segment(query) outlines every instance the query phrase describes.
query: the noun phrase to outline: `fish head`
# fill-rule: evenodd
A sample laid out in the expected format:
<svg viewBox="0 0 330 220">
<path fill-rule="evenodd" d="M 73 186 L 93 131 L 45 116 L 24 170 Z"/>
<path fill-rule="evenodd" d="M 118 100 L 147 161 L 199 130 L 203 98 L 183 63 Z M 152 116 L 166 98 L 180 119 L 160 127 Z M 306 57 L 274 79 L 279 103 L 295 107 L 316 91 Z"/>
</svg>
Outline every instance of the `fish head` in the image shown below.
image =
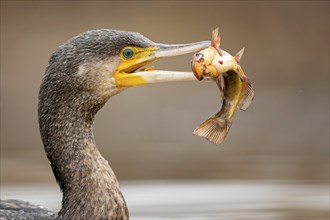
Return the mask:
<svg viewBox="0 0 330 220">
<path fill-rule="evenodd" d="M 225 51 L 220 48 L 220 43 L 221 39 L 218 28 L 212 31 L 212 39 L 210 47 L 207 48 L 199 52 L 194 54 L 192 60 L 192 70 L 195 76 L 199 80 L 203 80 L 204 77 L 208 77 L 217 78 L 221 74 L 225 73 L 229 71 L 234 71 L 238 69 L 239 64 L 238 64 L 244 52 L 244 48 L 238 52 L 235 56 L 230 55 L 229 53 Z"/>
<path fill-rule="evenodd" d="M 192 66 L 192 70 L 195 76 L 198 80 L 203 80 L 204 76 L 216 77 L 218 76 L 218 72 L 216 68 L 214 67 L 213 62 L 219 55 L 217 51 L 214 47 L 209 47 L 199 52 L 194 54 L 192 60 L 191 64 Z"/>
</svg>

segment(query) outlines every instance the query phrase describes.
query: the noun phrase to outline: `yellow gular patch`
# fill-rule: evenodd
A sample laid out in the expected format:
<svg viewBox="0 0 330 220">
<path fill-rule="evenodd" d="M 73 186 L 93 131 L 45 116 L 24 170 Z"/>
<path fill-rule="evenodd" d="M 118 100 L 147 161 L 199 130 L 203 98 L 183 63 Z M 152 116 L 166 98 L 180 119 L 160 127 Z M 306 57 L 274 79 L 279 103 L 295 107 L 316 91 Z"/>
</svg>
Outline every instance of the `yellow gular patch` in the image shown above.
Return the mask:
<svg viewBox="0 0 330 220">
<path fill-rule="evenodd" d="M 116 86 L 119 87 L 124 87 L 140 85 L 147 84 L 148 82 L 138 75 L 138 73 L 134 74 L 133 72 L 138 69 L 154 61 L 155 60 L 151 58 L 148 56 L 152 53 L 151 52 L 159 48 L 155 47 L 146 48 L 130 47 L 125 47 L 120 51 L 120 55 L 121 61 L 114 75 L 114 78 L 116 82 Z"/>
</svg>

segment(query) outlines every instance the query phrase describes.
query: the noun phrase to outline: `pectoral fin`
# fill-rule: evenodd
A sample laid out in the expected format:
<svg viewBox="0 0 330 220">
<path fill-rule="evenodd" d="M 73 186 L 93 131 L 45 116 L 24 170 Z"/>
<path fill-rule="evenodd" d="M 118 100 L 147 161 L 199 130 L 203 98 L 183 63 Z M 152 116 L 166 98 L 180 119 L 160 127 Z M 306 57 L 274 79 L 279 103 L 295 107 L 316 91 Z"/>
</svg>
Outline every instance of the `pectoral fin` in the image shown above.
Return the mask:
<svg viewBox="0 0 330 220">
<path fill-rule="evenodd" d="M 254 96 L 254 89 L 251 83 L 247 77 L 243 82 L 243 88 L 242 95 L 240 101 L 238 105 L 238 108 L 244 111 L 248 109 L 248 108 L 251 104 L 253 100 Z"/>
<path fill-rule="evenodd" d="M 212 31 L 212 37 L 211 46 L 217 50 L 220 56 L 222 56 L 222 50 L 220 48 L 220 44 L 221 38 L 219 32 L 219 28 L 216 28 L 216 29 Z"/>
<path fill-rule="evenodd" d="M 242 89 L 242 94 L 239 103 L 237 107 L 242 110 L 244 111 L 248 109 L 248 108 L 252 102 L 254 97 L 254 89 L 252 85 L 252 84 L 244 73 L 243 70 L 240 65 L 238 65 L 235 71 L 239 76 L 243 84 Z"/>
<path fill-rule="evenodd" d="M 243 55 L 245 47 L 244 49 L 244 47 L 238 52 L 237 53 L 234 57 L 234 58 L 238 63 L 240 61 Z"/>
</svg>

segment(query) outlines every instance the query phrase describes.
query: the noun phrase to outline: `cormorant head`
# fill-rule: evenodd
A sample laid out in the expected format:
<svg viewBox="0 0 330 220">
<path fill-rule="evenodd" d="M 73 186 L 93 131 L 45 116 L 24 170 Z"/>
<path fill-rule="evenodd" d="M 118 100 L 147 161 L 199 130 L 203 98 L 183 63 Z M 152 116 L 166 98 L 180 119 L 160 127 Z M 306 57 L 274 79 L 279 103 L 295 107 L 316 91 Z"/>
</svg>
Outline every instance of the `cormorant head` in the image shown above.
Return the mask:
<svg viewBox="0 0 330 220">
<path fill-rule="evenodd" d="M 115 30 L 93 30 L 81 34 L 71 39 L 56 50 L 50 59 L 42 85 L 40 93 L 42 98 L 43 93 L 52 96 L 54 95 L 68 100 L 74 98 L 80 97 L 88 100 L 92 99 L 98 102 L 106 101 L 110 97 L 126 88 L 150 83 L 171 81 L 188 80 L 194 79 L 194 73 L 152 70 L 154 68 L 143 68 L 148 64 L 158 59 L 198 51 L 210 46 L 210 41 L 205 41 L 191 44 L 171 45 L 161 44 L 155 43 L 138 33 Z"/>
</svg>

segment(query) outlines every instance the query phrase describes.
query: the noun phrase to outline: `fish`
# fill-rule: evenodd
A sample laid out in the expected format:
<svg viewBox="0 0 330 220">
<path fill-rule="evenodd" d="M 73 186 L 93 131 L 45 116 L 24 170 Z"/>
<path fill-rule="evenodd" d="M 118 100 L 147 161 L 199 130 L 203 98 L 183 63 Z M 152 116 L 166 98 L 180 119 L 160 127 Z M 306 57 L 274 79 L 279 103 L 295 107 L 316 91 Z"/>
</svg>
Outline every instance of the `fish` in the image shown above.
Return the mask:
<svg viewBox="0 0 330 220">
<path fill-rule="evenodd" d="M 239 64 L 245 48 L 241 49 L 234 57 L 220 48 L 220 36 L 218 28 L 214 29 L 212 32 L 212 39 L 210 47 L 194 54 L 192 61 L 192 70 L 195 76 L 198 80 L 202 80 L 206 77 L 215 79 L 215 80 L 220 92 L 220 96 L 222 103 L 220 110 L 208 119 L 195 128 L 193 134 L 199 136 L 204 137 L 215 145 L 220 145 L 225 139 L 231 127 L 237 107 L 238 108 L 244 111 L 248 109 L 254 98 L 254 89 L 252 84 L 248 78 L 244 73 L 242 68 Z"/>
</svg>

